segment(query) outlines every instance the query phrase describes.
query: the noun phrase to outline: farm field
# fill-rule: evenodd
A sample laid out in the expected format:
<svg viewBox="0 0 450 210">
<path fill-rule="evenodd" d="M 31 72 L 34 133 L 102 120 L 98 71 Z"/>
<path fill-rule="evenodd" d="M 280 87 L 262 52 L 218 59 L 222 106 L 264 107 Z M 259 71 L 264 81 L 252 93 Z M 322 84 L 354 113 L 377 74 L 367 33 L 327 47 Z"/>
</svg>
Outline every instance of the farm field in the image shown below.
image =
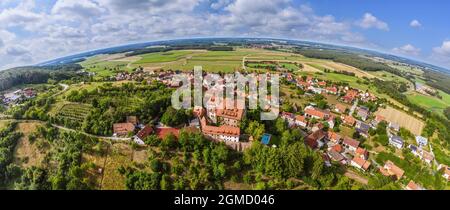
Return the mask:
<svg viewBox="0 0 450 210">
<path fill-rule="evenodd" d="M 439 93 L 442 97 L 442 99 L 440 99 L 436 97 L 424 95 L 416 92 L 414 92 L 406 94 L 408 98 L 411 102 L 433 111 L 442 115 L 444 110 L 448 107 L 450 106 L 450 95 L 442 91 L 439 91 Z"/>
<path fill-rule="evenodd" d="M 421 135 L 422 130 L 424 126 L 424 122 L 412 116 L 405 112 L 397 110 L 389 106 L 386 108 L 379 108 L 379 109 L 375 114 L 385 117 L 386 121 L 396 123 L 402 127 L 403 127 L 409 130 L 415 135 Z"/>
</svg>

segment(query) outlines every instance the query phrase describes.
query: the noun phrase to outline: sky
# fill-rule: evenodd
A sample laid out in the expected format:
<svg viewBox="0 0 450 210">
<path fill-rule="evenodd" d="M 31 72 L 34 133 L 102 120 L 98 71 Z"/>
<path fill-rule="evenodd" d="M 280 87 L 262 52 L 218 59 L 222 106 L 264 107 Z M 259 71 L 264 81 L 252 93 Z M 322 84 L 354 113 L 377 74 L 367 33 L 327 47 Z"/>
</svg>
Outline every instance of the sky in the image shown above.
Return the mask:
<svg viewBox="0 0 450 210">
<path fill-rule="evenodd" d="M 254 37 L 281 38 L 313 41 L 366 48 L 410 58 L 438 65 L 450 69 L 450 1 L 446 0 L 421 1 L 415 0 L 242 0 L 21 0 L 0 0 L 0 69 L 24 65 L 29 65 L 64 56 L 97 49 L 132 43 L 181 38 L 218 37 Z"/>
</svg>

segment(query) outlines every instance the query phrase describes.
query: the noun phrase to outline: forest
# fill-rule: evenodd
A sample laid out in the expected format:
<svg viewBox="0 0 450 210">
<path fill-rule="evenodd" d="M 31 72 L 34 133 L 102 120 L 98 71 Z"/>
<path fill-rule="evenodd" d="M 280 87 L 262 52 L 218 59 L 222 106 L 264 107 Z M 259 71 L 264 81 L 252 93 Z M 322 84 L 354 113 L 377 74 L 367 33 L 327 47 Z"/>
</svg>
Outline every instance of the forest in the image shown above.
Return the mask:
<svg viewBox="0 0 450 210">
<path fill-rule="evenodd" d="M 6 90 L 14 86 L 25 84 L 33 84 L 46 83 L 49 79 L 57 81 L 69 79 L 76 76 L 78 71 L 83 68 L 78 64 L 69 64 L 67 65 L 60 65 L 41 67 L 36 67 L 32 66 L 26 67 L 20 67 L 9 69 L 4 71 L 0 71 L 0 91 Z"/>
</svg>

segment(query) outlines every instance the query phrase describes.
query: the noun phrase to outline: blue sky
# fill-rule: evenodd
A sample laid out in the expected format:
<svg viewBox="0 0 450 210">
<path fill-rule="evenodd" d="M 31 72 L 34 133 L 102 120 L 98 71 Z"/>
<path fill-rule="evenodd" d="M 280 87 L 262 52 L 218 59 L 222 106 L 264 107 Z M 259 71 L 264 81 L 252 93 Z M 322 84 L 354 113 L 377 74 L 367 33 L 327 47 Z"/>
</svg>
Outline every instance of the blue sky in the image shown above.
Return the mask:
<svg viewBox="0 0 450 210">
<path fill-rule="evenodd" d="M 450 68 L 450 2 L 445 0 L 424 1 L 410 0 L 317 0 L 313 1 L 293 0 L 51 0 L 45 1 L 23 0 L 1 0 L 0 5 L 0 69 L 23 65 L 28 65 L 63 56 L 95 49 L 130 43 L 177 38 L 198 37 L 263 37 L 286 38 L 340 44 L 372 49 L 416 59 Z"/>
</svg>

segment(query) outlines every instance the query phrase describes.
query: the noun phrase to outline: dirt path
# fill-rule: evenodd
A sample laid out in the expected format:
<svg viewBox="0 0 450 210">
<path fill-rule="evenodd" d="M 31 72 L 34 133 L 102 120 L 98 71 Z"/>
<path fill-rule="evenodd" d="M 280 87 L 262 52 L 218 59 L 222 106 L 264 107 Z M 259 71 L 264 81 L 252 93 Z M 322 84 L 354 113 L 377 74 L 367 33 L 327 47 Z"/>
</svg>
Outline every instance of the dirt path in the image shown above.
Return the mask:
<svg viewBox="0 0 450 210">
<path fill-rule="evenodd" d="M 360 176 L 356 173 L 350 170 L 347 170 L 345 174 L 344 175 L 351 179 L 355 180 L 356 181 L 365 185 L 369 184 L 368 183 L 368 179 L 364 178 Z"/>
</svg>

